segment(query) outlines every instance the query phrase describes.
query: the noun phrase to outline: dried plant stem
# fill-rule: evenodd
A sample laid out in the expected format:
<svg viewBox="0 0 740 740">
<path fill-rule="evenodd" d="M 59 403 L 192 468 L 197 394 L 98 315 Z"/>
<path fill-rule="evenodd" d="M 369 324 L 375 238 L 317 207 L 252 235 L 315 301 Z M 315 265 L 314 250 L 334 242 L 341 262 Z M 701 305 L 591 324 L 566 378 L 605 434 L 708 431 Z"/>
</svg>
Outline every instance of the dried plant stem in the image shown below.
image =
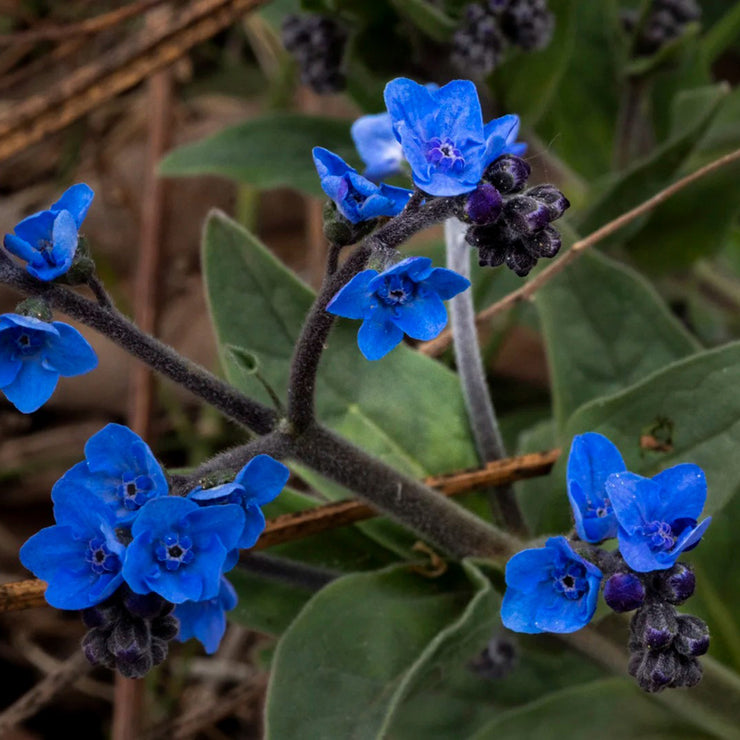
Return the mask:
<svg viewBox="0 0 740 740">
<path fill-rule="evenodd" d="M 579 257 L 582 252 L 613 234 L 636 219 L 646 214 L 686 187 L 723 167 L 740 160 L 740 148 L 713 161 L 675 182 L 647 200 L 574 243 L 570 250 L 519 288 L 479 313 L 476 318 L 476 323 L 480 325 L 519 302 L 530 299 L 537 291 Z M 420 346 L 418 350 L 430 356 L 438 356 L 452 343 L 452 333 L 446 329 L 435 339 Z"/>
</svg>

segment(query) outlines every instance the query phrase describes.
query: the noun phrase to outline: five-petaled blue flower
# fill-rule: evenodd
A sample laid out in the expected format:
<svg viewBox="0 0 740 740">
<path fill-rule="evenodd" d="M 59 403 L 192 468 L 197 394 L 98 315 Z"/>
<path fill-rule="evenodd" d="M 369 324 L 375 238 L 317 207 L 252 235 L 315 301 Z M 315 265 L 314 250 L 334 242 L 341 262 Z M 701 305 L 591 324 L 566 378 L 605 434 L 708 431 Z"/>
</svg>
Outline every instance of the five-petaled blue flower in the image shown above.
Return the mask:
<svg viewBox="0 0 740 740">
<path fill-rule="evenodd" d="M 55 485 L 52 491 L 52 500 L 68 491 L 85 490 L 107 504 L 119 524 L 126 524 L 133 521 L 143 505 L 152 499 L 168 495 L 169 488 L 164 472 L 146 443 L 137 435 L 125 426 L 111 423 L 90 438 L 85 445 L 86 460 L 72 467 Z"/>
<path fill-rule="evenodd" d="M 371 269 L 360 272 L 335 295 L 327 306 L 327 311 L 336 315 L 352 319 L 362 319 L 363 323 L 358 333 L 358 346 L 368 360 L 380 359 L 401 342 L 404 332 L 414 339 L 428 340 L 437 336 L 447 324 L 447 314 L 443 302 L 468 288 L 471 282 L 451 269 L 433 268 L 431 259 L 423 257 L 410 257 L 381 273 Z"/>
<path fill-rule="evenodd" d="M 314 147 L 313 152 L 314 162 L 324 191 L 336 204 L 339 211 L 352 223 L 357 223 L 381 216 L 394 216 L 402 211 L 411 195 L 411 190 L 380 184 L 376 184 L 361 175 L 337 155 L 321 147 Z"/>
<path fill-rule="evenodd" d="M 60 376 L 69 377 L 89 372 L 97 366 L 97 357 L 91 346 L 77 330 L 62 322 L 46 322 L 31 316 L 9 313 L 0 316 L 0 389 L 14 406 L 23 413 L 34 412 L 51 397 Z"/>
<path fill-rule="evenodd" d="M 78 231 L 86 215 L 94 196 L 92 189 L 83 182 L 68 188 L 59 200 L 48 209 L 34 214 L 20 221 L 14 229 L 15 234 L 6 234 L 4 238 L 4 246 L 12 253 L 27 262 L 27 269 L 30 274 L 43 281 L 50 281 L 67 272 L 73 261 L 78 243 Z"/>
<path fill-rule="evenodd" d="M 617 448 L 603 435 L 596 433 L 588 433 L 574 437 L 569 455 L 567 469 L 567 489 L 574 516 L 577 533 L 582 540 L 596 544 L 608 538 L 616 537 L 618 525 L 612 506 L 605 490 L 606 481 L 611 474 L 626 471 L 626 466 Z"/>
<path fill-rule="evenodd" d="M 71 488 L 55 496 L 54 512 L 56 525 L 43 529 L 28 540 L 20 550 L 20 561 L 38 577 L 48 583 L 46 598 L 49 604 L 60 609 L 84 609 L 102 602 L 111 595 L 123 581 L 122 568 L 125 546 L 118 541 L 115 532 L 115 515 L 105 503 L 87 490 Z"/>
<path fill-rule="evenodd" d="M 245 514 L 239 506 L 227 504 L 222 506 L 200 507 L 193 501 L 174 496 L 167 496 L 148 501 L 140 510 L 131 529 L 133 539 L 127 549 L 123 570 L 124 580 L 134 592 L 144 594 L 153 591 L 172 603 L 178 604 L 188 601 L 201 601 L 218 597 L 223 572 L 237 562 L 230 554 L 234 552 L 244 527 Z"/>
<path fill-rule="evenodd" d="M 505 152 L 515 153 L 522 150 L 514 141 L 519 121 L 517 115 L 506 115 L 490 122 L 484 126 L 480 104 L 474 82 L 456 79 L 435 91 L 403 77 L 389 82 L 385 89 L 385 100 L 392 122 L 393 131 L 411 168 L 414 182 L 424 192 L 437 196 L 453 196 L 472 191 L 477 187 L 488 164 Z"/>
<path fill-rule="evenodd" d="M 628 566 L 639 573 L 667 569 L 673 566 L 682 552 L 697 545 L 712 519 L 707 518 L 697 525 L 697 520 L 704 506 L 707 494 L 706 480 L 702 469 L 693 464 L 681 464 L 665 470 L 650 479 L 629 472 L 615 473 L 606 480 L 606 491 L 619 524 L 618 535 L 619 549 Z"/>
<path fill-rule="evenodd" d="M 245 516 L 245 524 L 238 543 L 238 548 L 249 548 L 253 546 L 265 527 L 265 518 L 260 507 L 272 501 L 281 491 L 289 478 L 290 472 L 286 466 L 267 455 L 261 454 L 253 458 L 241 469 L 232 482 L 208 488 L 199 487 L 188 493 L 188 498 L 201 505 L 224 504 L 237 504 L 243 509 Z"/>
<path fill-rule="evenodd" d="M 563 536 L 549 538 L 544 548 L 528 549 L 515 554 L 507 563 L 505 575 L 507 587 L 501 609 L 501 616 L 504 626 L 515 631 L 533 634 L 542 632 L 565 633 L 573 632 L 585 626 L 591 619 L 595 611 L 602 573 L 597 567 L 574 552 Z"/>
<path fill-rule="evenodd" d="M 405 160 L 400 142 L 396 138 L 394 134 L 390 115 L 385 112 L 378 114 L 366 115 L 359 118 L 352 123 L 351 134 L 356 148 L 360 156 L 367 166 L 363 174 L 367 178 L 375 182 L 398 173 L 402 171 L 402 164 Z"/>
<path fill-rule="evenodd" d="M 235 607 L 238 600 L 237 595 L 233 587 L 226 578 L 222 578 L 218 595 L 210 599 L 196 602 L 188 601 L 177 605 L 174 611 L 174 616 L 179 620 L 179 631 L 177 638 L 181 643 L 193 638 L 199 640 L 204 646 L 206 653 L 213 654 L 217 650 L 226 628 L 226 618 L 225 613 Z"/>
</svg>

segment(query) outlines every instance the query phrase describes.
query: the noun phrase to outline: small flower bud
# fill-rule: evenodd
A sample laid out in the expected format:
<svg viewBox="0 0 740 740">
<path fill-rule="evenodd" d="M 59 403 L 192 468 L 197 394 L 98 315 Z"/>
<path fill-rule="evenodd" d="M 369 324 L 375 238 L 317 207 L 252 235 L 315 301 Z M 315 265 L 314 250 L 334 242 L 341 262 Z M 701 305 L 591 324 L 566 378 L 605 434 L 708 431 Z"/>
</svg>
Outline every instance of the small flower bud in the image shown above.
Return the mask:
<svg viewBox="0 0 740 740">
<path fill-rule="evenodd" d="M 111 632 L 110 628 L 96 628 L 88 630 L 82 640 L 82 649 L 88 661 L 93 665 L 101 665 L 108 668 L 114 668 L 115 662 L 112 656 L 108 651 L 107 646 L 107 642 Z"/>
<path fill-rule="evenodd" d="M 606 582 L 604 588 L 604 598 L 608 606 L 617 613 L 632 611 L 642 606 L 645 598 L 645 589 L 640 579 L 632 573 L 622 573 L 613 574 Z"/>
<path fill-rule="evenodd" d="M 636 640 L 645 647 L 655 650 L 664 648 L 671 644 L 678 631 L 678 625 L 674 607 L 661 601 L 645 604 L 633 617 L 631 623 L 632 632 Z"/>
<path fill-rule="evenodd" d="M 560 249 L 562 242 L 559 234 L 551 225 L 546 227 L 527 237 L 522 238 L 522 242 L 528 251 L 536 257 L 552 258 L 557 254 Z"/>
<path fill-rule="evenodd" d="M 504 154 L 492 162 L 484 172 L 483 179 L 493 185 L 500 193 L 505 194 L 520 192 L 525 186 L 531 171 L 529 164 L 519 157 L 509 154 Z"/>
<path fill-rule="evenodd" d="M 51 322 L 53 318 L 53 314 L 51 308 L 45 299 L 37 297 L 31 297 L 18 304 L 15 308 L 15 313 L 20 315 L 27 316 L 46 322 Z"/>
<path fill-rule="evenodd" d="M 671 686 L 678 687 L 690 688 L 698 684 L 702 678 L 703 672 L 702 666 L 696 658 L 683 656 L 678 654 L 679 666 Z"/>
<path fill-rule="evenodd" d="M 507 221 L 513 228 L 522 235 L 530 235 L 543 229 L 550 223 L 549 208 L 538 200 L 527 195 L 518 195 L 509 199 L 504 206 L 504 214 Z"/>
<path fill-rule="evenodd" d="M 506 677 L 516 665 L 518 657 L 516 645 L 510 638 L 502 636 L 492 638 L 484 649 L 470 664 L 470 669 L 478 675 L 489 680 L 498 680 Z"/>
<path fill-rule="evenodd" d="M 681 563 L 676 563 L 670 570 L 660 573 L 656 580 L 656 587 L 660 596 L 670 603 L 676 605 L 681 604 L 693 595 L 695 588 L 695 576 L 693 570 L 685 564 Z"/>
<path fill-rule="evenodd" d="M 689 657 L 697 657 L 705 654 L 708 650 L 710 642 L 710 636 L 708 627 L 705 622 L 696 616 L 688 615 L 679 615 L 677 619 L 678 627 L 678 633 L 674 640 L 674 646 L 677 651 L 682 654 Z"/>
<path fill-rule="evenodd" d="M 658 651 L 646 650 L 639 660 L 630 661 L 630 672 L 635 678 L 640 687 L 645 691 L 652 693 L 661 691 L 672 684 L 681 670 L 681 665 L 678 657 L 672 650 L 664 651 Z"/>
<path fill-rule="evenodd" d="M 154 667 L 155 666 L 161 664 L 166 658 L 168 654 L 168 641 L 152 635 L 151 646 L 151 654 Z"/>
<path fill-rule="evenodd" d="M 494 222 L 501 214 L 503 207 L 503 200 L 501 195 L 495 187 L 489 183 L 482 182 L 476 189 L 468 195 L 464 208 L 464 213 L 470 221 L 476 224 L 489 224 Z"/>
<path fill-rule="evenodd" d="M 168 603 L 159 594 L 151 593 L 142 595 L 129 591 L 124 597 L 123 602 L 124 606 L 129 613 L 135 616 L 147 619 L 150 619 L 161 614 Z"/>
<path fill-rule="evenodd" d="M 569 201 L 559 189 L 553 185 L 549 184 L 542 184 L 534 187 L 528 190 L 526 195 L 536 199 L 547 207 L 550 221 L 560 218 L 570 205 Z"/>
<path fill-rule="evenodd" d="M 177 634 L 179 630 L 179 622 L 174 616 L 168 615 L 153 619 L 150 626 L 152 636 L 162 640 L 168 641 L 174 638 Z"/>
</svg>

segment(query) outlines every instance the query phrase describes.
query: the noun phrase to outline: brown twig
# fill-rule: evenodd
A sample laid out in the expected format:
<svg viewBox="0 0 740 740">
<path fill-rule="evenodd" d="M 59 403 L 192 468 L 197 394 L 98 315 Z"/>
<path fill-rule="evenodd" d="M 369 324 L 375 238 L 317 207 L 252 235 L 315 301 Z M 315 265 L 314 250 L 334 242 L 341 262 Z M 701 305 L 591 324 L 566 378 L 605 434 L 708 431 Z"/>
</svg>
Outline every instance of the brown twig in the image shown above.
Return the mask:
<svg viewBox="0 0 740 740">
<path fill-rule="evenodd" d="M 138 15 L 153 7 L 169 0 L 137 0 L 129 4 L 94 17 L 72 24 L 50 26 L 43 28 L 32 29 L 5 34 L 0 34 L 0 46 L 22 44 L 32 44 L 41 41 L 65 41 L 74 36 L 92 35 L 98 33 Z"/>
<path fill-rule="evenodd" d="M 172 23 L 156 34 L 145 33 L 113 50 L 102 60 L 86 66 L 72 74 L 49 93 L 32 97 L 11 107 L 7 116 L 0 120 L 0 162 L 51 133 L 58 131 L 100 105 L 152 75 L 156 71 L 172 64 L 195 45 L 211 37 L 246 13 L 264 4 L 268 0 L 199 0 L 175 15 Z"/>
<path fill-rule="evenodd" d="M 506 310 L 519 302 L 530 299 L 536 291 L 557 275 L 586 250 L 641 216 L 646 214 L 692 183 L 717 170 L 740 159 L 740 148 L 713 161 L 675 182 L 647 200 L 574 243 L 570 250 L 519 288 L 482 311 L 476 317 L 476 322 L 479 326 L 501 312 Z M 450 330 L 445 330 L 435 339 L 420 345 L 418 350 L 429 356 L 438 356 L 451 344 L 452 336 Z"/>
<path fill-rule="evenodd" d="M 320 506 L 304 511 L 278 516 L 267 521 L 266 527 L 253 549 L 259 550 L 303 538 L 331 529 L 347 525 L 376 516 L 377 512 L 365 504 L 352 500 L 346 500 Z M 455 496 L 481 488 L 503 485 L 524 479 L 548 474 L 560 454 L 559 448 L 547 452 L 526 454 L 489 463 L 483 468 L 427 478 L 425 483 L 448 496 Z M 45 605 L 43 594 L 46 584 L 38 579 L 0 585 L 0 613 Z"/>
<path fill-rule="evenodd" d="M 57 693 L 92 668 L 82 652 L 78 650 L 68 659 L 60 665 L 58 669 L 50 673 L 25 694 L 12 704 L 0 714 L 0 737 L 41 708 Z"/>
</svg>

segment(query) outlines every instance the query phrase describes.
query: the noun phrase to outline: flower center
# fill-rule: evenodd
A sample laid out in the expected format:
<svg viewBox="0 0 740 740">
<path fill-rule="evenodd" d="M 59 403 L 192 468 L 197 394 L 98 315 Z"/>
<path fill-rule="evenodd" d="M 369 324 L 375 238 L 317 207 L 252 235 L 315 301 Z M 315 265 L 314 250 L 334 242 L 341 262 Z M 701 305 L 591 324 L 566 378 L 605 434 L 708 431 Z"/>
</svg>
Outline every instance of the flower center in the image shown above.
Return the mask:
<svg viewBox="0 0 740 740">
<path fill-rule="evenodd" d="M 38 353 L 44 343 L 44 337 L 38 332 L 31 333 L 21 330 L 16 336 L 15 341 L 16 349 L 14 354 L 16 358 L 24 358 L 32 356 Z"/>
<path fill-rule="evenodd" d="M 608 498 L 603 498 L 605 499 L 596 502 L 588 501 L 587 506 L 587 512 L 595 514 L 596 517 L 601 518 L 607 517 L 613 513 L 613 509 L 611 503 Z"/>
<path fill-rule="evenodd" d="M 124 507 L 129 510 L 137 510 L 146 503 L 149 497 L 153 484 L 151 480 L 148 476 L 127 474 L 125 475 L 119 488 L 119 495 Z"/>
<path fill-rule="evenodd" d="M 664 521 L 653 521 L 642 527 L 642 534 L 648 537 L 650 541 L 651 548 L 655 549 L 670 550 L 674 545 L 676 541 L 676 537 L 670 524 Z"/>
<path fill-rule="evenodd" d="M 441 139 L 436 137 L 429 140 L 426 145 L 426 150 L 425 154 L 427 161 L 445 171 L 451 171 L 457 173 L 461 172 L 465 166 L 465 160 L 460 151 L 449 138 Z"/>
<path fill-rule="evenodd" d="M 89 564 L 92 571 L 98 575 L 105 573 L 117 572 L 120 568 L 120 560 L 118 556 L 109 549 L 102 538 L 96 537 L 89 541 L 88 548 L 86 555 L 86 560 Z"/>
<path fill-rule="evenodd" d="M 415 283 L 405 276 L 395 275 L 391 275 L 386 277 L 383 283 L 376 291 L 376 295 L 385 305 L 393 308 L 403 305 L 413 298 L 415 291 Z"/>
<path fill-rule="evenodd" d="M 587 591 L 588 586 L 585 567 L 578 563 L 569 563 L 566 565 L 555 566 L 552 570 L 553 587 L 555 591 L 569 599 L 574 600 L 579 599 Z"/>
<path fill-rule="evenodd" d="M 175 533 L 169 533 L 160 541 L 155 550 L 156 559 L 164 564 L 165 568 L 169 571 L 176 571 L 180 566 L 189 564 L 194 558 L 193 546 L 192 539 L 186 535 L 181 536 Z"/>
<path fill-rule="evenodd" d="M 40 239 L 36 246 L 41 255 L 50 266 L 56 266 L 57 263 L 53 254 L 53 241 L 45 239 Z"/>
</svg>

